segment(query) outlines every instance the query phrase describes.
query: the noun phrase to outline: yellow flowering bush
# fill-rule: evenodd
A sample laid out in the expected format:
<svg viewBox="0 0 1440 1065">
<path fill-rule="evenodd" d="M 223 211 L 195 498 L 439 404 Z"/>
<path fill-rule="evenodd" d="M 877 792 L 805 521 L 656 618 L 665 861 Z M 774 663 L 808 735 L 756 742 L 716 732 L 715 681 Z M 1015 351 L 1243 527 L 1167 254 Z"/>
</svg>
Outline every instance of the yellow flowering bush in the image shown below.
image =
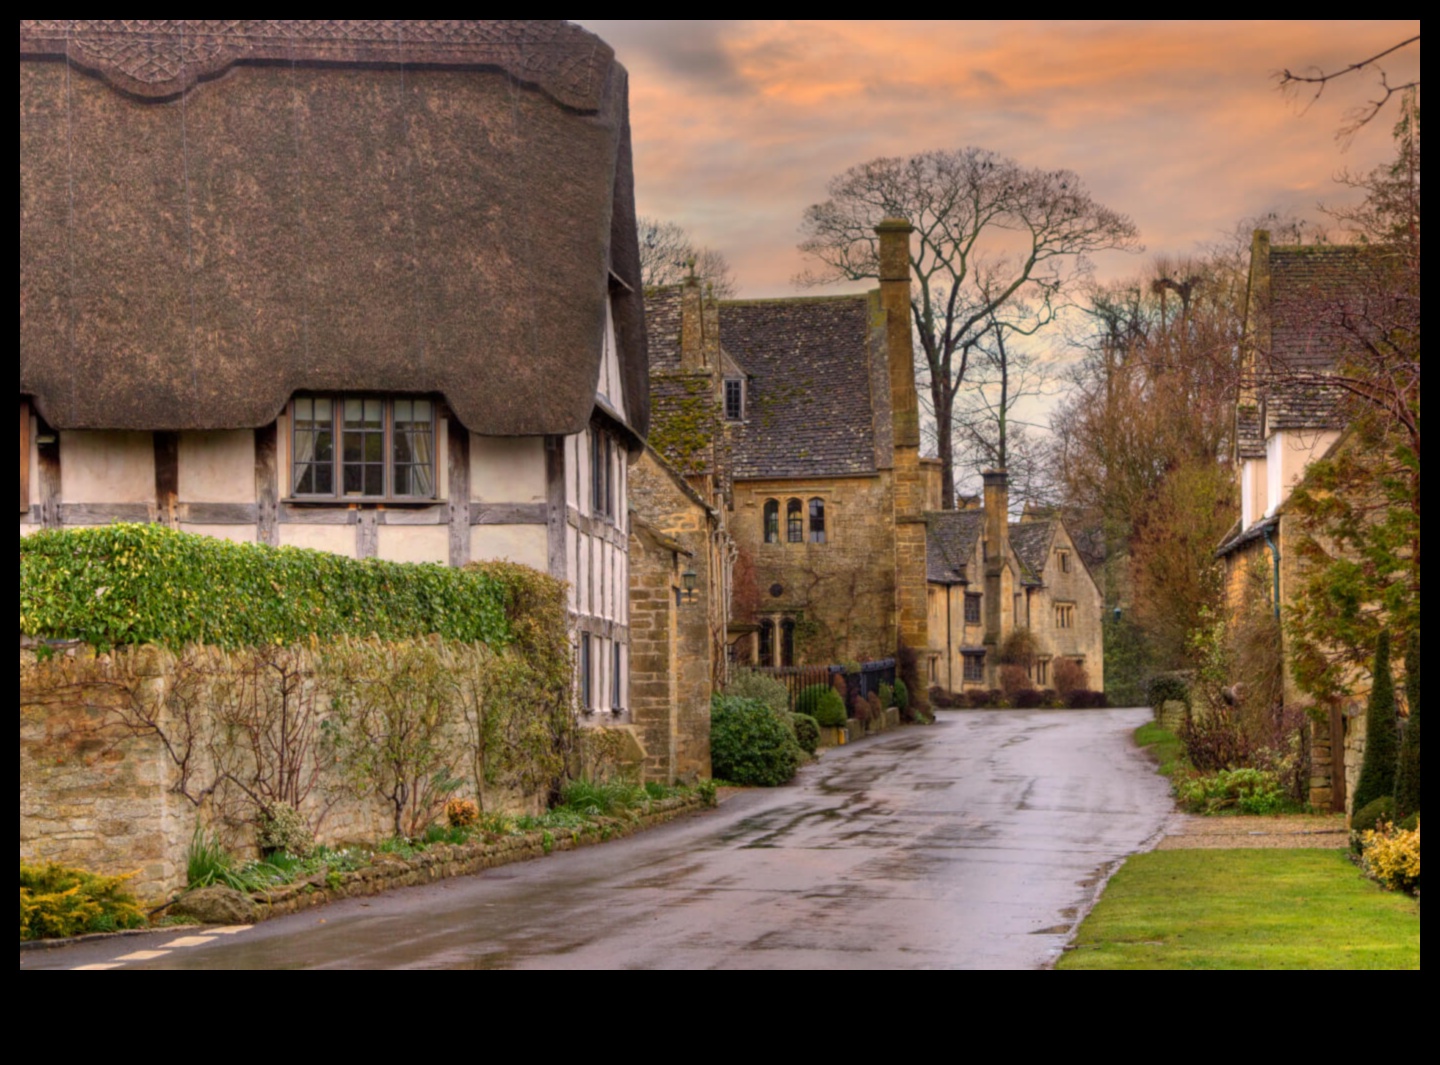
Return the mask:
<svg viewBox="0 0 1440 1065">
<path fill-rule="evenodd" d="M 478 804 L 473 799 L 459 798 L 452 798 L 445 803 L 444 812 L 448 823 L 451 827 L 460 828 L 472 826 L 478 823 L 480 816 Z"/>
<path fill-rule="evenodd" d="M 1420 888 L 1420 829 L 1418 823 L 1413 830 L 1396 829 L 1385 824 L 1374 830 L 1365 831 L 1362 835 L 1362 863 L 1367 873 L 1388 889 L 1414 892 Z"/>
</svg>

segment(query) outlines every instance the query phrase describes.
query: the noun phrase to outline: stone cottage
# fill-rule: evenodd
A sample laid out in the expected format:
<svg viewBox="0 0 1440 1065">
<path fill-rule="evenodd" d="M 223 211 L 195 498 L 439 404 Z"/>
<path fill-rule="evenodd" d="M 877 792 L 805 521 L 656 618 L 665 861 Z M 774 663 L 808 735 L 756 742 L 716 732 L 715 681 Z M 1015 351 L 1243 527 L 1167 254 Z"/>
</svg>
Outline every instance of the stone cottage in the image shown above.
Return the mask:
<svg viewBox="0 0 1440 1065">
<path fill-rule="evenodd" d="M 1053 687 L 1055 663 L 1062 658 L 1077 662 L 1085 671 L 1090 689 L 1103 690 L 1103 597 L 1063 521 L 1027 512 L 1018 523 L 1009 520 L 1008 479 L 1004 470 L 985 471 L 983 500 L 956 511 L 927 510 L 929 641 L 927 667 L 929 683 L 950 692 L 1000 687 L 1000 652 L 1006 639 L 1017 629 L 1027 629 L 1035 638 L 1035 661 L 1028 671 L 1031 684 L 1040 689 Z M 937 469 L 929 487 L 932 504 L 939 506 L 940 483 Z"/>
<path fill-rule="evenodd" d="M 602 40 L 561 20 L 20 20 L 20 531 L 137 520 L 225 538 L 402 561 L 452 564 L 504 556 L 569 581 L 583 706 L 600 712 L 628 706 L 628 473 L 648 430 L 647 360 L 633 194 L 626 74 Z"/>
<path fill-rule="evenodd" d="M 916 649 L 926 647 L 924 503 L 909 308 L 909 224 L 894 219 L 879 226 L 884 266 L 880 291 L 862 295 L 796 299 L 717 301 L 705 295 L 698 280 L 647 294 L 655 448 L 708 505 L 725 512 L 735 551 L 728 642 L 734 662 L 776 667 L 893 656 L 900 639 Z"/>
<path fill-rule="evenodd" d="M 1245 385 L 1237 398 L 1235 459 L 1240 501 L 1239 519 L 1216 553 L 1224 565 L 1227 606 L 1234 612 L 1259 593 L 1284 609 L 1300 580 L 1298 546 L 1303 532 L 1287 517 L 1287 500 L 1312 463 L 1348 445 L 1341 393 L 1316 378 L 1332 370 L 1346 340 L 1331 311 L 1362 299 L 1365 249 L 1357 246 L 1273 246 L 1268 232 L 1258 229 L 1253 236 L 1244 331 Z M 1348 792 L 1357 779 L 1363 734 L 1363 704 L 1353 699 L 1348 706 L 1334 705 L 1312 730 L 1310 802 L 1344 811 Z M 1285 702 L 1301 704 L 1285 653 Z"/>
</svg>

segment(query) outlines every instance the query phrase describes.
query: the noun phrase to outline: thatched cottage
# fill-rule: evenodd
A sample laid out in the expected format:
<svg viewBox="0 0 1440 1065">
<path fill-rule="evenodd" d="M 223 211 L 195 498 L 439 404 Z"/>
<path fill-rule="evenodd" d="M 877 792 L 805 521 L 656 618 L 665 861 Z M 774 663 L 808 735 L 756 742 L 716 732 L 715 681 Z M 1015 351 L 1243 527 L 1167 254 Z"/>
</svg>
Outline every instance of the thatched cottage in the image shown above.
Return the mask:
<svg viewBox="0 0 1440 1065">
<path fill-rule="evenodd" d="M 603 41 L 561 20 L 20 20 L 20 531 L 127 520 L 159 522 L 208 535 L 403 561 L 450 563 L 507 556 L 570 581 L 584 706 L 607 710 L 627 702 L 627 464 L 641 449 L 648 422 L 647 359 L 635 228 L 626 74 Z"/>
</svg>

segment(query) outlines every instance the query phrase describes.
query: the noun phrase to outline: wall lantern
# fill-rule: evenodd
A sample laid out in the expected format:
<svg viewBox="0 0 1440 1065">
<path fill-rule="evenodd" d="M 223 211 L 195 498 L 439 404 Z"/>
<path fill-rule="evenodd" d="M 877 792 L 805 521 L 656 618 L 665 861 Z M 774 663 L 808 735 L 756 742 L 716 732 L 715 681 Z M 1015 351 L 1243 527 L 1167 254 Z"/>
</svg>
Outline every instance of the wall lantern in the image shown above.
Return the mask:
<svg viewBox="0 0 1440 1065">
<path fill-rule="evenodd" d="M 677 605 L 684 603 L 692 603 L 696 601 L 697 574 L 693 568 L 687 568 L 681 575 L 682 588 L 676 590 L 676 597 Z"/>
</svg>

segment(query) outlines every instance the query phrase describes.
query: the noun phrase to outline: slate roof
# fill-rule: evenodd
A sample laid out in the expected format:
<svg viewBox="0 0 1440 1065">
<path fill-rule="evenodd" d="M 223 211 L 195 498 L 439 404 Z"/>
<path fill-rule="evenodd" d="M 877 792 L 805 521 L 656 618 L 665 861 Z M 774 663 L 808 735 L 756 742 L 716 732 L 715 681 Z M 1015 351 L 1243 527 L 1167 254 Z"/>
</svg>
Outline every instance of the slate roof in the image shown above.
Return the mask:
<svg viewBox="0 0 1440 1065">
<path fill-rule="evenodd" d="M 971 579 L 966 571 L 968 562 L 975 556 L 976 545 L 983 534 L 984 524 L 984 511 L 974 510 L 926 512 L 927 536 L 927 580 L 938 583 L 952 584 Z"/>
<path fill-rule="evenodd" d="M 1025 576 L 1026 580 L 1042 580 L 1055 530 L 1054 521 L 1042 520 L 1009 524 L 1009 537 L 1012 548 L 1028 572 Z"/>
<path fill-rule="evenodd" d="M 628 423 L 642 435 L 648 424 L 647 354 L 635 219 L 626 73 L 603 41 L 564 20 L 20 20 L 20 389 L 56 429 L 242 429 L 268 424 L 297 390 L 441 394 L 462 425 L 490 435 L 571 434 L 585 428 L 595 407 L 608 302 L 614 310 Z"/>
<path fill-rule="evenodd" d="M 1356 340 L 1344 320 L 1362 309 L 1373 250 L 1353 245 L 1323 245 L 1319 246 L 1271 246 L 1269 253 L 1269 299 L 1266 314 L 1269 335 L 1258 338 L 1272 376 L 1260 382 L 1264 405 L 1264 424 L 1268 430 L 1339 428 L 1346 424 L 1340 405 L 1343 394 L 1316 377 L 1333 370 L 1339 357 Z M 1256 441 L 1261 429 L 1249 423 L 1248 415 L 1245 424 L 1237 424 L 1237 439 L 1243 457 L 1259 457 L 1264 440 Z"/>
<path fill-rule="evenodd" d="M 855 296 L 722 302 L 719 307 L 721 344 L 751 375 L 747 420 L 733 433 L 735 479 L 796 478 L 874 473 L 876 468 L 875 412 L 872 406 L 872 360 L 876 357 L 870 327 L 869 296 Z"/>
<path fill-rule="evenodd" d="M 679 372 L 681 361 L 682 300 L 683 287 L 676 285 L 647 289 L 644 300 L 649 342 L 649 364 L 653 382 L 654 375 Z"/>
<path fill-rule="evenodd" d="M 1237 453 L 1240 459 L 1253 459 L 1264 458 L 1266 454 L 1263 423 L 1259 407 L 1253 404 L 1236 406 L 1236 441 Z"/>
</svg>

